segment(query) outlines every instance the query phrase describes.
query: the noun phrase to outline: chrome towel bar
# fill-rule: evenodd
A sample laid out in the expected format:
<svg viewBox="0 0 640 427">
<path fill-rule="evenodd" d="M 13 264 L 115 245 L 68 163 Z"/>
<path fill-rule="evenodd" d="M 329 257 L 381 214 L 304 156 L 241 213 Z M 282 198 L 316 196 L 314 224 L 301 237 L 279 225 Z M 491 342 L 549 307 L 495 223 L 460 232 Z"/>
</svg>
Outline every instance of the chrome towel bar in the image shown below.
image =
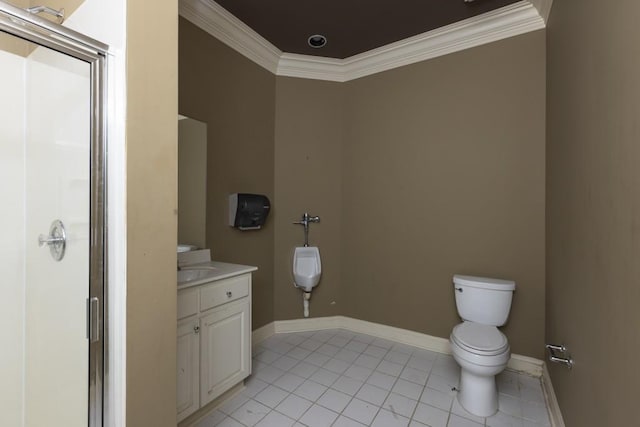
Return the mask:
<svg viewBox="0 0 640 427">
<path fill-rule="evenodd" d="M 574 363 L 573 360 L 568 353 L 567 349 L 564 345 L 546 344 L 546 348 L 549 352 L 549 360 L 552 362 L 561 364 L 565 365 L 568 369 L 572 368 Z"/>
</svg>

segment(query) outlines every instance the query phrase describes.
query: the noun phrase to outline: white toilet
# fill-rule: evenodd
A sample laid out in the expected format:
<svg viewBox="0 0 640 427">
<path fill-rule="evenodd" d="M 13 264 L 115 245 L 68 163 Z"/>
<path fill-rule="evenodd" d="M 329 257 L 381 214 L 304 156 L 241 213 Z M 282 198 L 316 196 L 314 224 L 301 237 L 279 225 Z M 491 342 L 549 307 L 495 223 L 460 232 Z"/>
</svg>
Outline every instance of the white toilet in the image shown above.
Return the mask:
<svg viewBox="0 0 640 427">
<path fill-rule="evenodd" d="M 486 417 L 495 414 L 498 408 L 498 397 L 495 376 L 506 368 L 510 355 L 510 348 L 506 336 L 496 328 L 506 323 L 510 310 L 515 282 L 504 280 L 470 276 L 454 275 L 453 280 L 457 310 L 463 322 L 454 327 L 450 337 L 451 347 L 454 359 L 461 366 L 461 374 L 459 390 L 457 397 L 460 404 L 469 412 L 477 416 Z"/>
<path fill-rule="evenodd" d="M 320 255 L 318 247 L 296 247 L 295 249 L 293 263 L 293 273 L 295 285 L 300 288 L 305 292 L 309 293 L 318 283 L 320 279 L 322 271 Z"/>
</svg>

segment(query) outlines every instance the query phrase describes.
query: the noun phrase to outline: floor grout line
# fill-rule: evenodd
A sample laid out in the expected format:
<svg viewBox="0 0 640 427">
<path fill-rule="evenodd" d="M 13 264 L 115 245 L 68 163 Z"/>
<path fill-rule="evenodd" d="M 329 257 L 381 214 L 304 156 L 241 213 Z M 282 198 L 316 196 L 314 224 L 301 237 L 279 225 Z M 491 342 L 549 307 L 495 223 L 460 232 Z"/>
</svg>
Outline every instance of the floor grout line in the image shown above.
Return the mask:
<svg viewBox="0 0 640 427">
<path fill-rule="evenodd" d="M 490 426 L 489 418 L 483 418 L 481 423 L 470 417 L 454 412 L 456 396 L 442 390 L 443 385 L 459 387 L 459 369 L 452 363 L 453 357 L 403 344 L 341 329 L 329 329 L 320 331 L 276 334 L 256 346 L 253 356 L 255 367 L 252 377 L 267 385 L 250 396 L 241 393 L 245 401 L 228 414 L 220 412 L 224 416 L 219 423 L 207 422 L 208 416 L 194 427 L 222 427 L 227 419 L 234 420 L 244 427 L 263 427 L 263 422 L 272 412 L 293 420 L 293 426 L 323 427 L 342 426 L 341 417 L 360 422 L 356 417 L 370 420 L 366 426 L 371 426 L 386 410 L 397 420 L 408 419 L 406 426 L 413 421 L 420 422 L 415 416 L 422 404 L 437 413 L 446 412 L 446 419 L 435 427 L 448 427 L 458 417 L 478 426 Z M 519 408 L 519 418 L 505 412 L 498 413 L 532 426 L 541 427 L 551 424 L 537 424 L 524 417 L 524 403 L 545 406 L 544 401 L 522 400 L 521 388 L 531 388 L 529 396 L 538 396 L 539 382 L 521 380 L 520 375 L 509 371 L 498 383 L 500 395 Z M 311 403 L 296 419 L 277 408 L 292 396 Z M 336 416 L 331 423 L 323 423 L 319 419 L 305 420 L 312 424 L 303 424 L 301 420 L 309 413 L 314 405 Z M 283 398 L 271 406 L 261 402 L 255 397 L 271 386 L 285 393 Z M 389 402 L 390 410 L 385 409 L 386 403 L 393 395 L 408 405 L 415 401 L 415 405 L 408 416 L 395 411 Z M 366 385 L 384 391 L 384 397 L 379 404 L 362 399 L 367 395 L 358 396 Z M 376 411 L 372 418 L 369 414 L 344 413 L 357 398 Z M 428 390 L 433 393 L 446 395 L 451 398 L 447 410 L 432 405 L 435 401 L 426 399 L 425 394 Z M 266 408 L 266 413 L 254 423 L 256 416 L 238 411 L 250 402 L 255 402 Z M 311 388 L 315 384 L 325 389 L 313 399 L 295 393 L 308 381 Z M 348 396 L 339 412 L 326 406 L 333 405 L 328 399 L 330 390 Z M 358 387 L 348 393 L 333 387 L 343 378 L 357 383 Z M 393 378 L 392 382 L 380 386 L 369 382 L 376 373 Z M 415 399 L 411 388 L 393 390 L 400 385 L 400 379 L 410 386 L 421 387 Z M 270 382 L 260 377 L 260 372 L 269 368 L 278 370 L 269 372 Z M 303 363 L 308 369 L 297 374 L 291 371 Z M 276 386 L 279 380 L 289 374 L 294 376 L 289 384 L 285 381 Z M 325 367 L 333 361 L 341 361 L 334 368 L 340 373 Z M 505 393 L 500 392 L 501 381 L 509 385 Z M 395 365 L 387 365 L 386 372 L 378 370 L 384 362 Z M 305 356 L 300 358 L 288 355 L 293 351 Z M 496 421 L 490 424 L 496 427 L 507 426 Z M 325 371 L 331 374 L 325 380 L 321 376 Z M 400 367 L 396 375 L 386 373 L 396 371 L 395 364 Z M 378 401 L 374 394 L 366 399 Z M 243 419 L 251 424 L 242 423 L 243 415 L 248 415 Z M 279 366 L 290 366 L 285 371 Z M 427 385 L 434 379 L 438 380 L 431 385 Z M 327 402 L 319 403 L 326 396 Z M 308 362 L 309 358 L 314 359 L 314 363 Z M 361 376 L 355 368 L 360 368 Z M 517 397 L 509 393 L 517 392 Z M 316 380 L 311 378 L 318 373 Z M 378 361 L 373 365 L 373 358 Z"/>
</svg>

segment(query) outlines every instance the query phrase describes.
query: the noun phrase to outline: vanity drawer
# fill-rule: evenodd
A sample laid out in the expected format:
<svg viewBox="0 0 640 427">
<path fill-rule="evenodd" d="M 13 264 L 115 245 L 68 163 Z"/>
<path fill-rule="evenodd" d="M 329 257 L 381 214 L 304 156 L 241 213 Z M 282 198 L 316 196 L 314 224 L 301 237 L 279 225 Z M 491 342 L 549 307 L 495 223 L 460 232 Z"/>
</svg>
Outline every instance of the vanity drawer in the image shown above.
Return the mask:
<svg viewBox="0 0 640 427">
<path fill-rule="evenodd" d="M 249 273 L 238 276 L 221 280 L 201 288 L 200 303 L 200 311 L 204 311 L 222 304 L 242 298 L 249 295 L 250 277 Z"/>
<path fill-rule="evenodd" d="M 189 316 L 196 314 L 198 311 L 198 288 L 193 288 L 195 289 L 190 289 L 179 291 L 177 297 L 177 314 L 178 320 L 182 319 Z"/>
</svg>

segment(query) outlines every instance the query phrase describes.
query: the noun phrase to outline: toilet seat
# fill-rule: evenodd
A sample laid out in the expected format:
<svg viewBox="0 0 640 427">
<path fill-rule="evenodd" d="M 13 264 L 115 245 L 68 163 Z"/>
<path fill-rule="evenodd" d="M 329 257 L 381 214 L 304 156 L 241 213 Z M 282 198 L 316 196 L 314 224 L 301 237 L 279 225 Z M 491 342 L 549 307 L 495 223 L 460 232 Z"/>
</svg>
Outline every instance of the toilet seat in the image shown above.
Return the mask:
<svg viewBox="0 0 640 427">
<path fill-rule="evenodd" d="M 471 353 L 481 356 L 491 356 L 501 354 L 509 350 L 509 345 L 506 336 L 499 331 L 495 326 L 484 325 L 477 323 L 466 321 L 454 327 L 450 339 L 462 349 Z"/>
</svg>

